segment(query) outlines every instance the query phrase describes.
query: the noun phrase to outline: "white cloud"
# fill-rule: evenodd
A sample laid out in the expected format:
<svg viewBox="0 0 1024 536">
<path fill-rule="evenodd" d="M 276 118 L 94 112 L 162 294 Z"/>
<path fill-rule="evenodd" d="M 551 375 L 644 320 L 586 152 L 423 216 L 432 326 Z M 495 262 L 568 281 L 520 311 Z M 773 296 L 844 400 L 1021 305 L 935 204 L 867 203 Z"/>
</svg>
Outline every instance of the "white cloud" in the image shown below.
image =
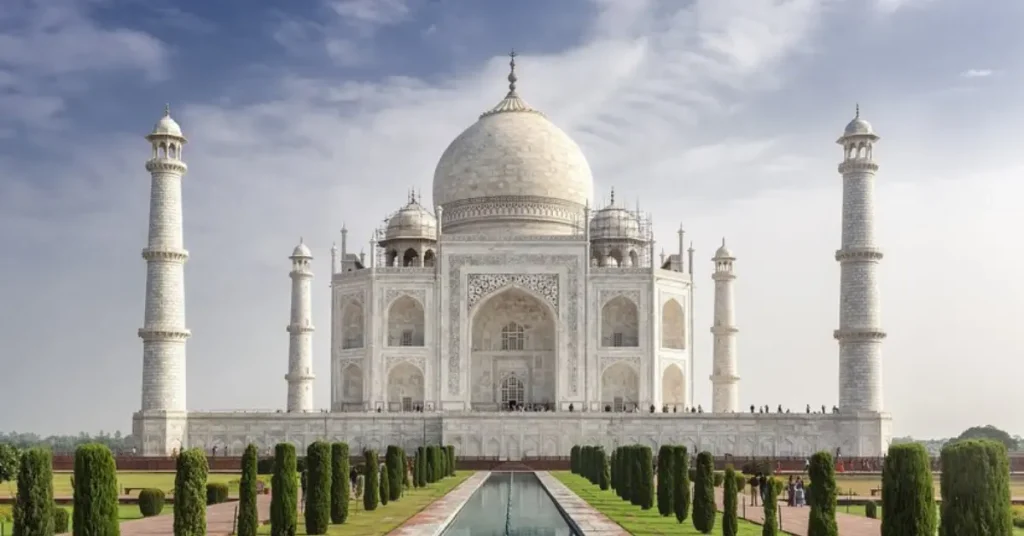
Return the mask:
<svg viewBox="0 0 1024 536">
<path fill-rule="evenodd" d="M 959 75 L 964 78 L 986 78 L 991 76 L 995 74 L 995 71 L 988 69 L 969 69 L 963 72 Z"/>
<path fill-rule="evenodd" d="M 791 407 L 834 402 L 837 350 L 830 331 L 836 327 L 838 270 L 831 256 L 839 241 L 839 184 L 834 137 L 849 118 L 847 104 L 827 89 L 789 87 L 791 73 L 820 43 L 815 32 L 826 11 L 810 0 L 699 0 L 694 3 L 600 0 L 598 16 L 578 47 L 518 58 L 520 93 L 577 139 L 592 162 L 600 198 L 614 185 L 624 200 L 640 197 L 644 209 L 654 213 L 661 247 L 673 252 L 676 225 L 682 220 L 698 249 L 697 326 L 709 325 L 712 304 L 706 259 L 723 233 L 738 255 L 742 401 Z M 187 266 L 190 407 L 278 407 L 284 398 L 287 338 L 282 329 L 289 309 L 288 254 L 302 235 L 316 254 L 315 361 L 317 403 L 325 407 L 329 398 L 327 252 L 343 221 L 349 226 L 349 250 L 369 249 L 371 232 L 413 186 L 429 192 L 433 168 L 448 142 L 503 96 L 507 59 L 498 50 L 488 63 L 464 66 L 439 84 L 399 75 L 364 82 L 283 74 L 265 82 L 274 97 L 232 105 L 231 95 L 176 107 L 175 114 L 191 140 L 184 153 L 192 171 L 184 178 Z M 0 309 L 0 335 L 8 355 L 33 356 L 10 365 L 11 377 L 37 377 L 59 369 L 65 378 L 31 386 L 41 413 L 49 411 L 47 429 L 99 428 L 115 418 L 123 429 L 137 404 L 142 350 L 132 331 L 140 325 L 145 272 L 138 253 L 145 243 L 148 194 L 145 142 L 136 133 L 83 139 L 66 149 L 72 164 L 0 161 L 0 169 L 18 175 L 66 177 L 55 190 L 27 181 L 0 181 L 0 227 L 8 255 L 0 257 L 0 282 L 6 305 Z M 1016 262 L 986 263 L 984 277 L 961 277 L 976 252 L 999 247 L 998 230 L 1021 227 L 1012 201 L 1018 188 L 998 168 L 971 178 L 966 194 L 953 181 L 936 184 L 918 164 L 930 161 L 906 127 L 920 117 L 879 113 L 871 118 L 883 133 L 879 237 L 886 250 L 883 289 L 890 339 L 886 347 L 887 401 L 897 416 L 897 431 L 944 428 L 948 414 L 932 414 L 919 399 L 938 398 L 930 392 L 909 394 L 902 384 L 950 386 L 949 371 L 964 356 L 1011 351 L 999 317 L 960 336 L 957 324 L 994 299 L 1007 311 L 1024 303 L 1024 291 L 1009 272 Z M 282 30 L 295 52 L 329 49 L 331 37 L 318 22 L 290 21 Z M 69 379 L 122 377 L 89 415 L 68 411 L 65 400 L 92 397 L 96 388 Z M 710 335 L 697 328 L 697 397 L 708 400 Z M 751 102 L 803 90 L 798 107 L 834 113 L 810 116 L 799 109 L 751 108 Z M 1020 367 L 992 375 L 978 366 L 969 372 L 976 383 L 1019 377 Z M 394 21 L 402 18 L 354 11 L 356 20 Z M 151 115 L 136 120 L 141 132 L 158 116 L 162 102 L 155 102 Z M 952 422 L 972 424 L 964 408 Z M 14 423 L 19 428 L 39 426 L 28 419 Z"/>
</svg>

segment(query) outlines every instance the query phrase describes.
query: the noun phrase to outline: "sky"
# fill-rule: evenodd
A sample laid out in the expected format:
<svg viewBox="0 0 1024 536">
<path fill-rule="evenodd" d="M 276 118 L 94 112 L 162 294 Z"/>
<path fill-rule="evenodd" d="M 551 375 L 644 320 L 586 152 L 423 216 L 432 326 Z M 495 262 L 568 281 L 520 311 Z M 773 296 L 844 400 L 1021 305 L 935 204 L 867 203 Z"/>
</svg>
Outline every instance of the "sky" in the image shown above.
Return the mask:
<svg viewBox="0 0 1024 536">
<path fill-rule="evenodd" d="M 741 403 L 794 408 L 838 402 L 838 315 L 841 179 L 835 168 L 843 153 L 835 142 L 857 105 L 878 132 L 877 237 L 886 255 L 881 268 L 885 402 L 898 436 L 945 437 L 984 423 L 1024 434 L 1024 389 L 1024 354 L 1012 333 L 1024 315 L 1023 249 L 1009 241 L 1011 230 L 1024 227 L 1018 126 L 1024 118 L 1024 35 L 1019 30 L 1024 4 L 1013 0 L 516 0 L 307 0 L 302 2 L 87 0 L 0 0 L 0 272 L 0 387 L 7 402 L 0 429 L 45 434 L 129 430 L 140 403 L 143 304 L 149 190 L 147 134 L 168 103 L 189 139 L 184 194 L 188 344 L 188 404 L 191 409 L 278 409 L 286 403 L 290 252 L 301 236 L 314 251 L 315 396 L 318 408 L 329 406 L 329 249 L 347 224 L 350 249 L 369 248 L 371 232 L 417 188 L 429 199 L 434 167 L 448 143 L 505 95 L 508 51 L 516 49 L 519 94 L 577 140 L 593 168 L 598 206 L 614 186 L 617 196 L 653 214 L 658 249 L 673 253 L 681 223 L 696 250 L 696 400 L 710 407 L 712 290 L 710 258 L 724 236 L 738 258 L 736 292 Z"/>
</svg>

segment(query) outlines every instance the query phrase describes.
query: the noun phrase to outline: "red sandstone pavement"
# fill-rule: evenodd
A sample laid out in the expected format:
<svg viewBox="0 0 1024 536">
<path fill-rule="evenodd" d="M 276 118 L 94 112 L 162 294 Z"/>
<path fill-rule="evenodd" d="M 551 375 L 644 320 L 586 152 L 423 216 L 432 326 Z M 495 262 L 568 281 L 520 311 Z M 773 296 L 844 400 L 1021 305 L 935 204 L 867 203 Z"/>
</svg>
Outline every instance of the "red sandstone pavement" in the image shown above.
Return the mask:
<svg viewBox="0 0 1024 536">
<path fill-rule="evenodd" d="M 168 535 L 173 534 L 173 515 L 170 514 L 123 522 L 120 526 L 120 536 L 139 536 Z M 231 534 L 235 526 L 235 509 L 238 505 L 237 501 L 233 501 L 210 506 L 207 509 L 207 529 L 206 534 L 210 536 L 226 536 Z M 260 495 L 256 498 L 260 522 L 269 520 L 270 500 L 270 495 Z"/>
<path fill-rule="evenodd" d="M 846 514 L 839 511 L 836 516 L 840 536 L 879 536 L 881 529 L 881 525 L 879 520 L 851 514 Z M 784 502 L 780 502 L 778 508 L 781 525 L 784 532 L 797 536 L 808 536 L 808 523 L 809 507 L 789 507 Z M 749 506 L 750 498 L 749 494 L 742 494 L 742 501 L 739 506 L 738 513 L 740 517 L 759 524 L 763 524 L 764 520 L 763 506 Z M 721 489 L 716 489 L 716 495 L 719 511 L 723 509 L 723 497 Z"/>
</svg>

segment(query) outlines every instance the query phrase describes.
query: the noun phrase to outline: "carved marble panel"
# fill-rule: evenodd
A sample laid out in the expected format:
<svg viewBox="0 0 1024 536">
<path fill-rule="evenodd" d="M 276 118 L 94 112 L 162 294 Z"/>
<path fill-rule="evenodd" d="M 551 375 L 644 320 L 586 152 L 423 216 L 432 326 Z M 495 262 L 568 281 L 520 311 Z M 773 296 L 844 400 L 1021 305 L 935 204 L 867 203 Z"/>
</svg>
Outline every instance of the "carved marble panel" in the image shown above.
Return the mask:
<svg viewBox="0 0 1024 536">
<path fill-rule="evenodd" d="M 425 364 L 425 359 L 421 356 L 398 356 L 390 355 L 385 358 L 385 370 L 390 371 L 395 366 L 403 362 L 407 362 L 418 368 L 421 374 L 426 375 Z"/>
<path fill-rule="evenodd" d="M 602 307 L 615 297 L 623 296 L 630 300 L 639 308 L 640 306 L 640 292 L 637 290 L 613 289 L 599 290 L 599 304 Z"/>
<path fill-rule="evenodd" d="M 385 291 L 383 298 L 382 306 L 381 310 L 385 310 L 394 300 L 403 295 L 407 295 L 415 299 L 426 309 L 426 291 L 422 289 L 412 289 L 390 288 Z"/>
<path fill-rule="evenodd" d="M 625 356 L 621 357 L 617 356 L 603 356 L 600 363 L 602 372 L 614 364 L 620 362 L 624 362 L 629 364 L 634 367 L 638 374 L 640 370 L 640 358 L 637 356 Z"/>
<path fill-rule="evenodd" d="M 558 276 L 554 274 L 468 274 L 467 279 L 467 309 L 471 310 L 486 297 L 500 290 L 510 286 L 515 286 L 531 290 L 550 304 L 557 312 L 559 292 Z"/>
<path fill-rule="evenodd" d="M 458 395 L 461 369 L 461 326 L 464 321 L 460 300 L 462 293 L 469 291 L 462 289 L 462 268 L 466 266 L 522 266 L 526 265 L 543 266 L 564 266 L 567 270 L 566 290 L 568 295 L 568 307 L 566 311 L 568 334 L 567 346 L 568 352 L 567 358 L 570 395 L 576 395 L 578 391 L 579 360 L 577 339 L 578 327 L 578 285 L 579 279 L 578 266 L 579 258 L 575 255 L 522 254 L 461 255 L 450 255 L 447 261 L 449 272 L 449 327 L 448 391 L 452 395 Z"/>
</svg>

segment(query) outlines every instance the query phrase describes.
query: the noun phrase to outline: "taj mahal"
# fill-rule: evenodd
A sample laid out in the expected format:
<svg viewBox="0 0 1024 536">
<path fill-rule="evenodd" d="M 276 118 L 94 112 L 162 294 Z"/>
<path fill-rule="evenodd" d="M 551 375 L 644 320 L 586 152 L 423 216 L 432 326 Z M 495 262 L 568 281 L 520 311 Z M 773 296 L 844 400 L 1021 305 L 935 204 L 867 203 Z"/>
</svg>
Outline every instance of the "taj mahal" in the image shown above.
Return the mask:
<svg viewBox="0 0 1024 536">
<path fill-rule="evenodd" d="M 213 412 L 191 409 L 186 405 L 186 343 L 191 333 L 185 322 L 182 183 L 187 170 L 184 132 L 167 110 L 149 135 L 151 188 L 145 307 L 141 409 L 133 416 L 133 432 L 143 456 L 164 456 L 190 446 L 238 456 L 249 442 L 266 449 L 285 441 L 303 450 L 316 439 L 348 442 L 353 451 L 394 445 L 453 444 L 460 456 L 508 459 L 567 455 L 574 444 L 602 444 L 609 450 L 621 444 L 683 444 L 721 456 L 804 456 L 822 449 L 854 456 L 883 456 L 891 439 L 891 417 L 883 410 L 878 275 L 882 254 L 874 241 L 875 131 L 858 113 L 839 138 L 842 209 L 842 242 L 833 257 L 841 266 L 838 330 L 839 404 L 834 412 L 760 413 L 741 407 L 734 283 L 738 262 L 724 240 L 712 259 L 713 325 L 694 326 L 694 252 L 680 227 L 669 255 L 656 253 L 651 216 L 616 201 L 594 206 L 594 180 L 583 150 L 547 116 L 520 97 L 513 53 L 507 94 L 450 143 L 434 169 L 432 207 L 414 192 L 374 235 L 368 255 L 354 253 L 346 228 L 330 251 L 330 319 L 312 319 L 313 250 L 301 240 L 290 256 L 291 297 L 285 381 L 288 395 L 282 410 Z M 330 408 L 314 407 L 313 325 L 326 324 L 330 343 Z M 712 401 L 694 399 L 695 329 L 712 331 Z M 834 254 L 822 251 L 822 263 Z"/>
</svg>

